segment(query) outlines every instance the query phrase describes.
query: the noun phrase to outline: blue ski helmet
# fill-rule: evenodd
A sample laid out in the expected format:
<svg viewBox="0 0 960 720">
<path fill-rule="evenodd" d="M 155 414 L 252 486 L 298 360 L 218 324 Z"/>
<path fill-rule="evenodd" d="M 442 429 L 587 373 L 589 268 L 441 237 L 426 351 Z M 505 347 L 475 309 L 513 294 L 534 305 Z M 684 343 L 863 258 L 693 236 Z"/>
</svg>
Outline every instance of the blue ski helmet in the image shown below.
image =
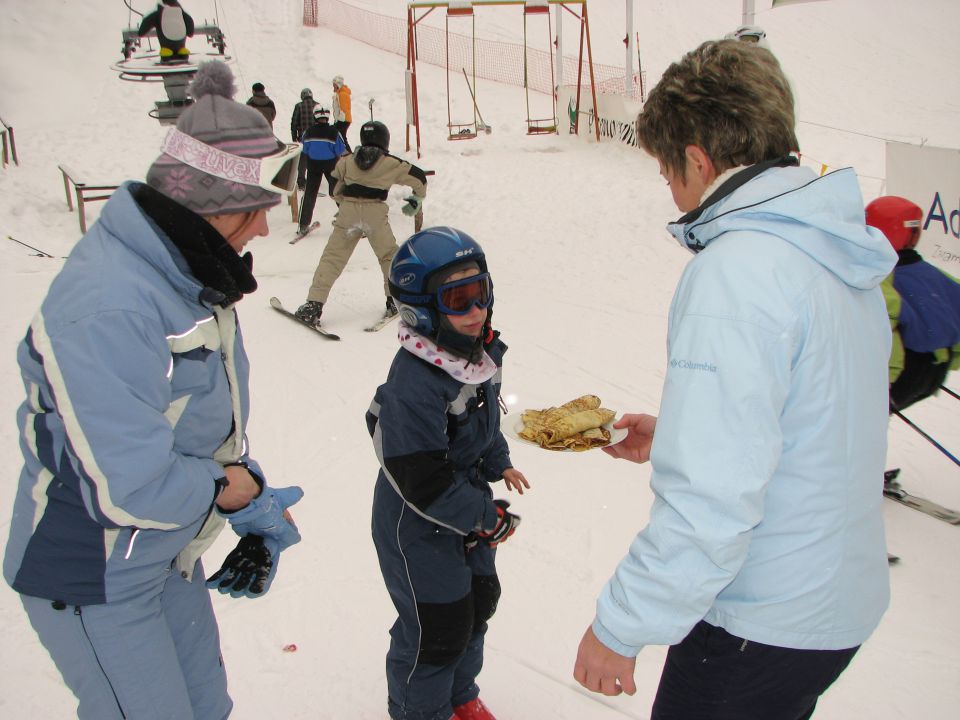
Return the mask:
<svg viewBox="0 0 960 720">
<path fill-rule="evenodd" d="M 441 328 L 441 320 L 434 292 L 444 279 L 461 267 L 476 266 L 482 274 L 488 272 L 483 250 L 475 240 L 464 232 L 448 226 L 439 226 L 422 230 L 414 234 L 401 245 L 392 262 L 389 277 L 390 292 L 397 304 L 402 320 L 415 331 L 428 337 L 437 338 Z"/>
</svg>

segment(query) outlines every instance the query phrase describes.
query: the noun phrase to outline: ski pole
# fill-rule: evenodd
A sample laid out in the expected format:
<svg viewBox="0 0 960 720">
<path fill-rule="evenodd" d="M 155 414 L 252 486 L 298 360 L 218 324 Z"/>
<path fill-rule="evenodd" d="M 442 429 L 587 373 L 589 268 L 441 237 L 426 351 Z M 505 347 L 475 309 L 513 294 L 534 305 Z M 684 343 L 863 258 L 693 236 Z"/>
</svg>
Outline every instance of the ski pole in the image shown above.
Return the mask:
<svg viewBox="0 0 960 720">
<path fill-rule="evenodd" d="M 461 68 L 467 84 L 479 122 L 477 126 L 477 130 L 483 130 L 486 134 L 490 134 L 492 132 L 492 128 L 484 122 L 476 101 L 474 90 L 465 71 L 465 68 Z"/>
<path fill-rule="evenodd" d="M 960 461 L 933 438 L 905 416 L 899 410 L 894 410 L 894 414 L 898 416 L 902 420 L 937 448 L 956 464 L 960 467 Z"/>
<path fill-rule="evenodd" d="M 28 244 L 24 243 L 9 235 L 8 234 L 7 238 L 23 246 L 36 252 L 37 256 L 51 258 L 55 257 Z"/>
<path fill-rule="evenodd" d="M 641 59 L 640 52 L 639 33 L 637 31 L 636 36 L 637 49 L 638 65 L 638 74 L 640 85 L 641 97 L 641 101 L 645 101 L 645 89 L 643 79 L 643 75 Z"/>
<path fill-rule="evenodd" d="M 372 121 L 374 120 L 373 107 L 375 100 L 374 98 L 371 98 L 368 103 L 368 105 L 370 112 L 370 120 Z"/>
<path fill-rule="evenodd" d="M 939 387 L 951 396 L 959 400 L 960 400 L 960 394 L 953 391 L 949 388 L 943 385 Z"/>
</svg>

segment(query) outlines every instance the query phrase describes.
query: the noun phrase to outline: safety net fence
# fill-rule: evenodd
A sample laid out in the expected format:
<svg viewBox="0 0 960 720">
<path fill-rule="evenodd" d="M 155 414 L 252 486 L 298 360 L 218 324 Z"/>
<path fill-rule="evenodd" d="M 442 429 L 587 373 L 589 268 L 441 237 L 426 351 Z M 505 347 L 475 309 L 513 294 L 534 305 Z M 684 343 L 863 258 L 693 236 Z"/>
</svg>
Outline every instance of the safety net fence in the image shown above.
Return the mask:
<svg viewBox="0 0 960 720">
<path fill-rule="evenodd" d="M 484 79 L 520 87 L 524 86 L 524 69 L 526 64 L 527 86 L 532 90 L 548 94 L 552 91 L 551 57 L 549 52 L 527 47 L 524 59 L 524 45 L 520 44 L 472 37 L 421 23 L 416 26 L 415 36 L 416 62 L 431 64 L 458 72 L 463 68 L 467 73 Z M 374 47 L 406 57 L 407 51 L 407 22 L 405 18 L 391 17 L 358 8 L 340 0 L 304 0 L 303 24 L 309 27 L 321 26 Z M 593 63 L 594 80 L 597 93 L 625 95 L 624 67 Z M 563 59 L 562 85 L 576 85 L 579 59 L 565 55 Z M 642 73 L 632 73 L 630 96 L 642 97 Z M 585 50 L 580 85 L 588 88 L 590 80 Z M 518 22 L 518 28 L 522 28 L 522 17 Z M 497 7 L 484 10 L 496 12 Z M 469 27 L 469 20 L 461 26 Z"/>
</svg>

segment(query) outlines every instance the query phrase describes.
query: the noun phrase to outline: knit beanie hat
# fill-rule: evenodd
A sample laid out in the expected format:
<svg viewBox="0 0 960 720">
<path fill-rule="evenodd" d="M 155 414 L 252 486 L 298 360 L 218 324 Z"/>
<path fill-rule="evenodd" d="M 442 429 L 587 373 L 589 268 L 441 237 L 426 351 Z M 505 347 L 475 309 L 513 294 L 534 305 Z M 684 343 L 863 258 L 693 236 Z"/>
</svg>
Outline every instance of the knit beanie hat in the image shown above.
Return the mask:
<svg viewBox="0 0 960 720">
<path fill-rule="evenodd" d="M 205 144 L 236 156 L 260 158 L 273 154 L 284 146 L 278 142 L 263 115 L 252 107 L 235 102 L 232 98 L 236 91 L 232 72 L 225 63 L 218 61 L 201 63 L 189 91 L 195 102 L 181 114 L 176 126 L 177 130 Z M 211 175 L 163 152 L 151 166 L 146 175 L 146 183 L 177 202 L 202 216 L 247 212 L 271 207 L 281 203 L 281 195 L 255 185 L 243 184 Z"/>
</svg>

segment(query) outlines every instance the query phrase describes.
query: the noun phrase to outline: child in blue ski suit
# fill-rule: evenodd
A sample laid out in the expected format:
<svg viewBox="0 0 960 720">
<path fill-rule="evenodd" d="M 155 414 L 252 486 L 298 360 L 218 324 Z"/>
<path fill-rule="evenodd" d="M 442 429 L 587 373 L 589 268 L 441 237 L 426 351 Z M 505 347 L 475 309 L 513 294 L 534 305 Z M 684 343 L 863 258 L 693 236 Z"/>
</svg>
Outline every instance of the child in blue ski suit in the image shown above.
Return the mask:
<svg viewBox="0 0 960 720">
<path fill-rule="evenodd" d="M 434 227 L 415 234 L 403 244 L 393 260 L 389 277 L 391 293 L 400 310 L 399 349 L 385 383 L 379 387 L 366 418 L 381 467 L 373 496 L 372 533 L 385 583 L 398 612 L 387 657 L 388 709 L 393 720 L 495 720 L 479 698 L 475 680 L 482 666 L 484 635 L 501 593 L 495 566 L 496 546 L 512 534 L 521 521 L 504 500 L 494 500 L 489 484 L 502 478 L 509 490 L 530 488 L 522 473 L 512 467 L 506 442 L 500 431 L 500 393 L 502 356 L 507 348 L 491 328 L 492 286 L 482 248 L 465 233 L 449 227 Z"/>
</svg>

